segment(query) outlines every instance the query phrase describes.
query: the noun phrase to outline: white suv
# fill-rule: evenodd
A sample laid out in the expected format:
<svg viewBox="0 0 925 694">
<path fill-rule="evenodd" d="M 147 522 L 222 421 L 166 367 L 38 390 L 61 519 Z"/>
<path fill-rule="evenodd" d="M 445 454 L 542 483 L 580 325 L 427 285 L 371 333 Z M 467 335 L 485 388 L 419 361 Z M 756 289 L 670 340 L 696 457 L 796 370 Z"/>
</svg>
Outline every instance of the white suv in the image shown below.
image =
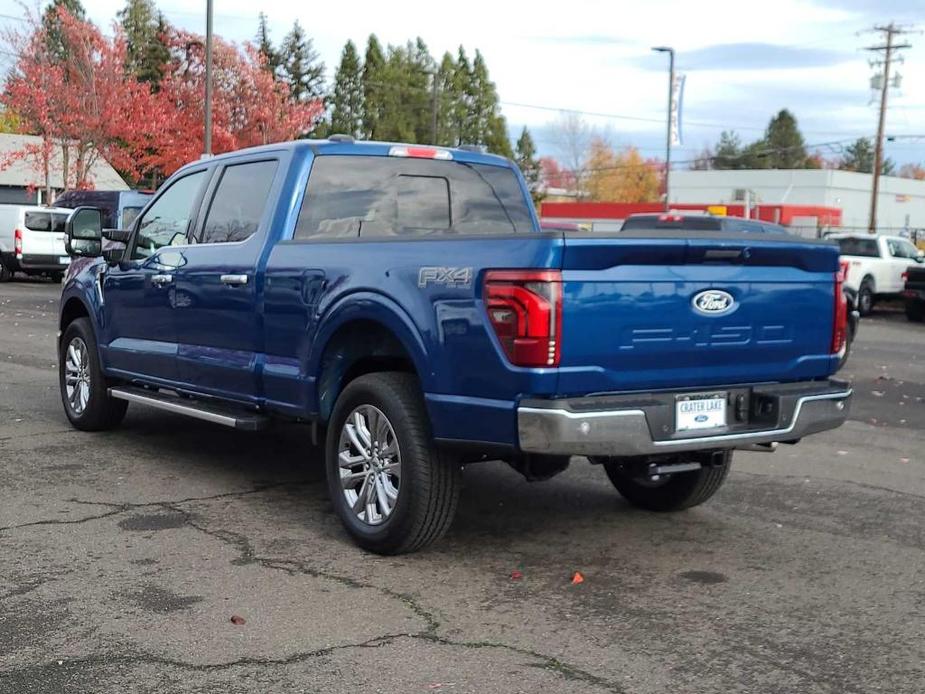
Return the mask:
<svg viewBox="0 0 925 694">
<path fill-rule="evenodd" d="M 44 275 L 60 281 L 70 262 L 64 246 L 64 226 L 71 209 L 18 205 L 0 204 L 0 282 L 9 280 L 16 271 L 31 275 Z"/>
<path fill-rule="evenodd" d="M 922 253 L 909 240 L 898 236 L 863 234 L 833 234 L 825 237 L 838 242 L 842 258 L 847 262 L 847 272 L 844 283 L 848 288 L 857 292 L 857 307 L 862 316 L 869 314 L 875 302 L 880 299 L 898 298 L 904 287 L 905 279 L 903 275 L 910 265 L 922 262 Z"/>
</svg>

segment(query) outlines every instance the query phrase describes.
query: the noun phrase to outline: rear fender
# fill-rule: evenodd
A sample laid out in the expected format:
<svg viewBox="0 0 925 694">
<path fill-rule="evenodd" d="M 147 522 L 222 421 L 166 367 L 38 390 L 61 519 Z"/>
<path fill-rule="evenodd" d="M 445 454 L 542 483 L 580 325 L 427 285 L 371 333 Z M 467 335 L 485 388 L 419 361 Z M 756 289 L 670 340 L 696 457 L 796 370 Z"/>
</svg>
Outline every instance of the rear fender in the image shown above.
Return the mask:
<svg viewBox="0 0 925 694">
<path fill-rule="evenodd" d="M 341 298 L 322 318 L 308 358 L 306 373 L 314 376 L 316 385 L 320 383 L 324 366 L 323 360 L 327 347 L 340 328 L 357 321 L 369 321 L 381 326 L 395 337 L 410 359 L 425 392 L 431 383 L 434 375 L 426 346 L 421 336 L 421 332 L 406 311 L 394 301 L 383 295 L 372 292 L 356 292 Z M 310 406 L 313 411 L 321 411 L 317 393 L 312 393 Z"/>
</svg>

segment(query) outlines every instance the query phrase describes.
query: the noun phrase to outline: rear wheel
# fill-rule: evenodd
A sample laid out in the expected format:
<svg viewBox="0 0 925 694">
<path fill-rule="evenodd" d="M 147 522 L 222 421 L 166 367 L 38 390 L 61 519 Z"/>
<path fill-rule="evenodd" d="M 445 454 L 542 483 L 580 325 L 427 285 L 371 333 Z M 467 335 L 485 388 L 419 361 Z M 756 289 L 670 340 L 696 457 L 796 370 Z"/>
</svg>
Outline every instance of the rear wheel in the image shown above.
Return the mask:
<svg viewBox="0 0 925 694">
<path fill-rule="evenodd" d="M 6 282 L 12 279 L 13 273 L 5 264 L 1 256 L 0 259 L 0 282 Z"/>
<path fill-rule="evenodd" d="M 637 459 L 610 458 L 602 461 L 608 478 L 620 494 L 632 505 L 647 510 L 661 512 L 679 511 L 704 503 L 716 493 L 727 477 L 732 459 L 732 451 L 708 452 L 691 453 L 678 459 L 672 459 L 671 463 L 696 462 L 702 464 L 698 470 L 653 476 L 649 474 L 648 466 Z"/>
<path fill-rule="evenodd" d="M 61 396 L 66 415 L 75 428 L 86 431 L 97 431 L 113 428 L 122 422 L 129 403 L 109 397 L 108 389 L 111 384 L 103 375 L 98 355 L 96 339 L 88 319 L 78 318 L 68 325 L 61 339 L 59 359 L 59 383 Z"/>
<path fill-rule="evenodd" d="M 397 554 L 418 550 L 442 537 L 451 524 L 456 509 L 461 483 L 460 466 L 436 448 L 430 436 L 428 419 L 416 378 L 406 373 L 387 372 L 363 375 L 348 384 L 336 401 L 327 431 L 326 471 L 331 500 L 346 529 L 360 547 L 381 554 Z"/>
<path fill-rule="evenodd" d="M 867 316 L 871 313 L 874 303 L 874 288 L 872 283 L 869 279 L 865 279 L 861 284 L 858 293 L 858 310 L 861 316 Z"/>
</svg>

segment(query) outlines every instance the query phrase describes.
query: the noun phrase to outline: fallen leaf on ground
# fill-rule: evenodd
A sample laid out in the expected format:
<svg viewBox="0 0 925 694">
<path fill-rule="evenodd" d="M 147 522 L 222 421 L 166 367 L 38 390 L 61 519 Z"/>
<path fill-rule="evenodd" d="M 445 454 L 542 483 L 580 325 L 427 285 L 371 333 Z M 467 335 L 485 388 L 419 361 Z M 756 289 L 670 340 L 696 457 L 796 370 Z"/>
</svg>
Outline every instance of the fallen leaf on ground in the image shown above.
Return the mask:
<svg viewBox="0 0 925 694">
<path fill-rule="evenodd" d="M 580 572 L 576 571 L 573 576 L 571 582 L 574 585 L 576 585 L 584 582 L 584 577 Z"/>
<path fill-rule="evenodd" d="M 516 580 L 520 580 L 523 578 L 523 574 L 520 570 L 515 570 L 511 572 L 511 580 L 518 581 Z"/>
<path fill-rule="evenodd" d="M 233 624 L 238 625 L 242 625 L 246 623 L 246 620 L 242 617 L 237 615 L 233 615 L 230 620 Z"/>
</svg>

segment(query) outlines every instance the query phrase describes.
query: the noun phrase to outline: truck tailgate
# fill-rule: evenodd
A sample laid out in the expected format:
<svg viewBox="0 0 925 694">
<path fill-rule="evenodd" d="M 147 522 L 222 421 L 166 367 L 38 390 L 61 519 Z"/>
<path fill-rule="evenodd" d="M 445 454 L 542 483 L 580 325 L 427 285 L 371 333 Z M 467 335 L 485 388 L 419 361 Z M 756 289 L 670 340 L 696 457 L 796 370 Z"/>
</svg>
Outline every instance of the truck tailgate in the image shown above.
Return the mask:
<svg viewBox="0 0 925 694">
<path fill-rule="evenodd" d="M 834 357 L 830 354 L 834 319 L 834 291 L 838 260 L 838 246 L 796 239 L 767 240 L 728 234 L 697 238 L 640 232 L 638 236 L 566 235 L 562 269 L 563 283 L 562 347 L 558 391 L 564 394 L 683 388 L 742 383 L 794 381 L 827 376 L 834 370 Z"/>
</svg>

